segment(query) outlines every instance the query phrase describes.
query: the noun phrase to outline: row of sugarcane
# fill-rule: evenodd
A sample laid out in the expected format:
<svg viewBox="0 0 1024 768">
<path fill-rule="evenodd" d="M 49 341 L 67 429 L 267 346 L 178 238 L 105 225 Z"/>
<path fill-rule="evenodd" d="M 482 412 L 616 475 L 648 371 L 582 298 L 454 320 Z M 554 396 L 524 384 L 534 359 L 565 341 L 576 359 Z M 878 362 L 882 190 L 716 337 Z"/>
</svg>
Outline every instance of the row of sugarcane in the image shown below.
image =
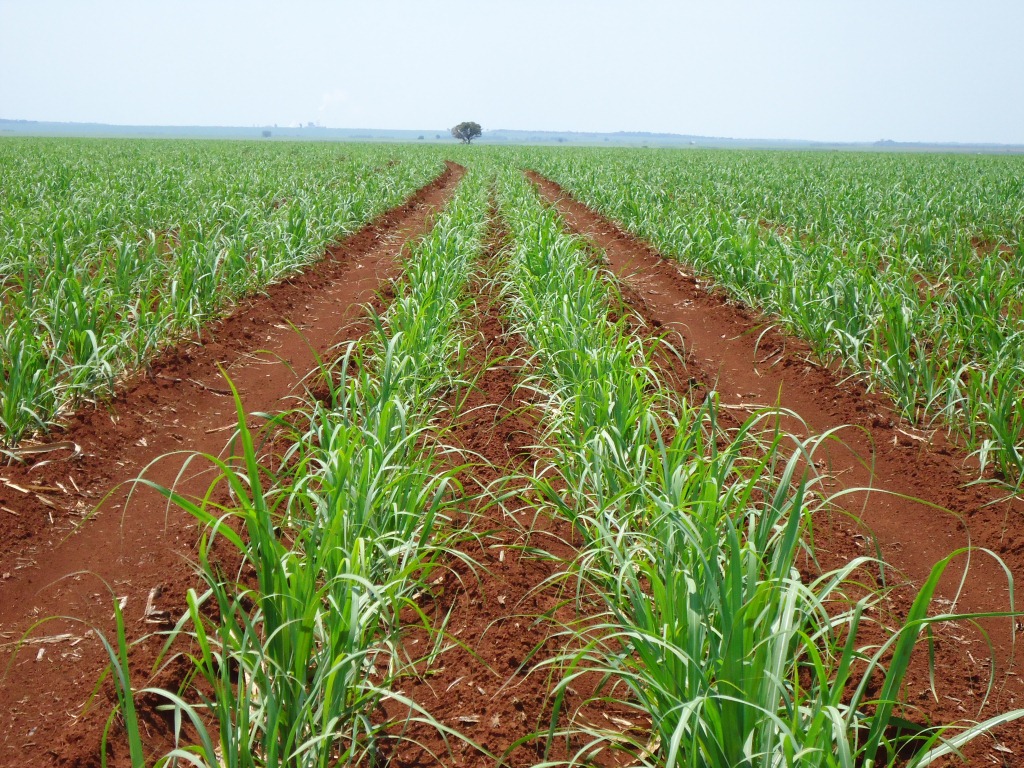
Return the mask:
<svg viewBox="0 0 1024 768">
<path fill-rule="evenodd" d="M 888 640 L 875 648 L 862 645 L 860 629 L 876 620 L 881 591 L 858 594 L 858 570 L 871 564 L 863 558 L 809 579 L 800 576 L 800 558 L 813 553 L 809 536 L 813 516 L 828 504 L 806 472 L 821 438 L 802 443 L 778 430 L 778 412 L 757 413 L 733 432 L 719 426 L 715 396 L 694 405 L 666 385 L 656 363 L 657 349 L 630 330 L 629 315 L 612 276 L 595 269 L 601 255 L 567 231 L 554 208 L 546 207 L 520 173 L 509 173 L 502 186 L 501 211 L 514 239 L 507 277 L 512 323 L 534 352 L 535 369 L 525 385 L 545 395 L 546 444 L 554 448 L 555 460 L 535 481 L 555 513 L 571 518 L 585 543 L 575 570 L 606 603 L 604 622 L 566 630 L 585 650 L 559 659 L 566 671 L 553 695 L 561 706 L 576 677 L 599 669 L 609 682 L 593 701 L 629 701 L 649 727 L 622 733 L 594 727 L 592 720 L 572 720 L 565 733 L 586 730 L 593 737 L 576 761 L 586 765 L 600 748 L 627 752 L 632 764 L 695 768 L 823 766 L 928 765 L 994 726 L 1024 716 L 1024 711 L 1001 714 L 977 726 L 899 731 L 909 713 L 898 704 L 915 643 L 931 623 L 948 618 L 928 613 L 940 575 L 962 551 L 937 563 L 900 625 L 883 628 Z"/>
<path fill-rule="evenodd" d="M 123 629 L 108 645 L 120 704 L 109 725 L 124 724 L 133 765 L 191 765 L 217 767 L 375 765 L 387 721 L 378 716 L 385 698 L 409 704 L 409 719 L 421 719 L 443 731 L 446 727 L 395 691 L 397 678 L 425 660 L 409 658 L 399 636 L 407 612 L 419 612 L 416 593 L 427 589 L 462 530 L 451 518 L 460 500 L 454 465 L 444 446 L 445 395 L 469 385 L 458 373 L 466 342 L 461 323 L 468 299 L 464 287 L 482 247 L 489 215 L 486 179 L 471 173 L 464 180 L 428 235 L 412 244 L 403 275 L 393 285 L 395 300 L 381 314 L 372 316 L 372 330 L 326 359 L 309 386 L 319 394 L 291 412 L 275 415 L 257 435 L 249 430 L 243 403 L 236 397 L 238 423 L 232 458 L 195 457 L 212 465 L 216 476 L 201 502 L 158 487 L 178 507 L 194 516 L 203 528 L 198 565 L 203 587 L 188 592 L 188 609 L 169 634 L 157 671 L 185 654 L 190 670 L 180 690 L 147 689 L 129 677 L 130 652 Z M 136 698 L 149 693 L 173 714 L 179 746 L 164 755 L 150 756 L 138 718 Z M 236 572 L 223 573 L 224 551 L 234 551 L 241 564 Z M 272 446 L 288 445 L 278 456 Z M 231 503 L 215 503 L 226 494 Z"/>
<path fill-rule="evenodd" d="M 892 397 L 899 412 L 917 426 L 949 430 L 1011 489 L 1020 489 L 1024 478 L 1024 165 L 1018 157 L 922 156 L 847 153 L 589 152 L 542 152 L 525 152 L 519 161 L 548 175 L 577 197 L 725 289 L 731 296 L 772 316 L 789 331 L 808 339 L 822 358 L 840 363 Z"/>
</svg>

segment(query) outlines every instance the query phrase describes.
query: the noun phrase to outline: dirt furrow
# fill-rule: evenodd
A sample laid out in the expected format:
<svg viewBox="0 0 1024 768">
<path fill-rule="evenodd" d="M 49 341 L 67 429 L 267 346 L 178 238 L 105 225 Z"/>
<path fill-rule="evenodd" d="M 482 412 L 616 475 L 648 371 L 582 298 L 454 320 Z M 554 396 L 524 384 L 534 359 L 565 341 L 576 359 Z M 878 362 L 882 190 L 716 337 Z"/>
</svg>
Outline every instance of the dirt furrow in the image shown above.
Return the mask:
<svg viewBox="0 0 1024 768">
<path fill-rule="evenodd" d="M 239 306 L 231 316 L 204 331 L 200 340 L 167 351 L 108 405 L 79 412 L 53 440 L 77 443 L 82 453 L 39 454 L 33 466 L 0 468 L 0 535 L 4 535 L 0 589 L 0 641 L 6 673 L 0 685 L 0 710 L 9 713 L 0 740 L 0 766 L 98 764 L 99 730 L 108 709 L 104 695 L 95 711 L 81 718 L 82 709 L 105 664 L 102 648 L 87 627 L 111 628 L 113 598 L 123 600 L 130 640 L 163 629 L 156 617 L 179 615 L 185 591 L 193 584 L 191 565 L 197 533 L 195 522 L 151 491 L 137 487 L 128 500 L 127 484 L 145 470 L 146 477 L 189 494 L 204 493 L 208 478 L 184 461 L 193 452 L 220 454 L 231 436 L 236 417 L 220 368 L 230 375 L 249 413 L 281 411 L 302 391 L 302 379 L 316 367 L 316 355 L 329 355 L 333 346 L 357 336 L 366 328 L 355 322 L 389 277 L 396 275 L 403 245 L 430 230 L 432 215 L 451 195 L 465 170 L 450 162 L 442 175 L 411 198 L 335 246 L 315 266 Z M 144 670 L 163 639 L 152 637 L 141 644 L 132 663 Z M 68 615 L 77 621 L 56 620 L 34 627 L 38 619 Z M 18 649 L 18 641 L 28 632 L 30 640 Z"/>
<path fill-rule="evenodd" d="M 837 503 L 852 516 L 819 520 L 814 541 L 824 566 L 829 568 L 861 555 L 875 555 L 874 537 L 885 560 L 911 583 L 893 597 L 896 611 L 909 600 L 915 585 L 924 582 L 935 563 L 960 546 L 985 547 L 1000 555 L 1017 582 L 1024 574 L 1024 528 L 1019 524 L 1024 505 L 1021 500 L 1007 500 L 993 487 L 966 484 L 977 477 L 966 454 L 946 442 L 940 431 L 925 433 L 903 424 L 882 395 L 871 393 L 847 371 L 831 369 L 816 362 L 808 345 L 773 329 L 771 320 L 726 300 L 676 262 L 669 260 L 568 195 L 555 183 L 531 171 L 526 174 L 573 228 L 605 252 L 609 268 L 622 280 L 626 299 L 655 331 L 681 336 L 691 380 L 718 391 L 724 408 L 741 420 L 759 408 L 778 404 L 799 414 L 807 428 L 791 419 L 784 426 L 796 434 L 819 435 L 839 427 L 838 441 L 831 441 L 819 455 L 819 468 L 827 477 L 826 490 L 837 493 L 849 488 L 873 488 L 875 492 L 844 495 Z M 912 686 L 912 702 L 937 723 L 977 717 L 989 678 L 988 647 L 979 632 L 962 626 L 945 629 L 937 642 L 937 702 L 929 694 L 926 660 L 918 659 L 918 674 Z M 1012 605 L 1005 571 L 990 557 L 976 551 L 964 576 L 963 559 L 948 570 L 935 605 L 936 610 L 966 612 L 1007 611 Z M 1021 624 L 1008 620 L 985 621 L 998 660 L 997 688 L 984 710 L 984 717 L 1024 705 L 1024 685 L 1014 658 L 1015 637 Z M 987 741 L 976 743 L 968 753 L 980 763 L 993 759 L 1001 765 L 1006 754 Z M 1024 735 L 1016 725 L 999 731 L 1004 746 L 1024 755 Z"/>
<path fill-rule="evenodd" d="M 399 689 L 443 724 L 463 734 L 483 749 L 450 737 L 447 745 L 429 725 L 414 725 L 401 732 L 405 739 L 394 744 L 387 763 L 395 768 L 419 766 L 534 766 L 545 759 L 546 737 L 552 710 L 549 694 L 560 677 L 558 669 L 546 664 L 568 650 L 562 629 L 578 621 L 577 581 L 561 577 L 579 553 L 571 523 L 540 514 L 527 478 L 545 458 L 538 412 L 528 392 L 518 386 L 528 369 L 523 342 L 504 325 L 500 303 L 489 289 L 475 287 L 476 310 L 471 318 L 470 335 L 477 341 L 466 362 L 466 376 L 475 377 L 475 384 L 459 407 L 445 439 L 467 464 L 459 476 L 464 488 L 469 526 L 474 535 L 459 547 L 469 562 L 453 559 L 446 574 L 420 606 L 444 632 L 443 651 L 400 682 Z M 613 703 L 576 708 L 591 696 L 599 679 L 595 676 L 575 682 L 559 726 L 621 713 Z M 415 658 L 434 638 L 414 621 L 405 639 L 406 651 Z M 568 759 L 583 743 L 577 738 L 559 738 L 552 742 L 548 759 Z M 500 237 L 494 235 L 487 259 L 494 268 Z M 402 720 L 402 708 L 393 701 L 388 715 Z"/>
</svg>

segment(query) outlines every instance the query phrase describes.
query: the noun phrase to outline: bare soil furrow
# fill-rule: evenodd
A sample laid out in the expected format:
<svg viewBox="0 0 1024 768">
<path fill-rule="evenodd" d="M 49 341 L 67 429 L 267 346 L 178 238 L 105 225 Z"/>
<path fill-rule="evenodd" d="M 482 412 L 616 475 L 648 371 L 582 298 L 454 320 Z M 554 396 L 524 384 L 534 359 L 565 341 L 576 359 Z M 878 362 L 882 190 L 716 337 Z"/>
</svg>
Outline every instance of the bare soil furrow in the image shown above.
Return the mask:
<svg viewBox="0 0 1024 768">
<path fill-rule="evenodd" d="M 322 262 L 238 307 L 231 316 L 204 331 L 200 339 L 168 350 L 109 404 L 77 413 L 53 440 L 76 443 L 82 451 L 34 455 L 28 465 L 0 469 L 0 532 L 6 543 L 0 558 L 0 641 L 6 674 L 0 687 L 0 708 L 9 714 L 0 738 L 0 766 L 98 764 L 99 730 L 109 708 L 105 693 L 92 713 L 82 718 L 82 709 L 104 666 L 103 651 L 88 627 L 112 628 L 112 599 L 123 599 L 130 641 L 161 629 L 154 617 L 179 615 L 186 590 L 193 585 L 191 567 L 197 535 L 195 522 L 154 492 L 137 486 L 128 498 L 128 483 L 144 471 L 147 478 L 190 495 L 204 493 L 209 478 L 198 471 L 203 462 L 185 463 L 193 452 L 221 454 L 234 428 L 234 407 L 220 370 L 229 374 L 249 413 L 281 411 L 290 407 L 319 356 L 367 329 L 356 321 L 387 280 L 398 272 L 403 244 L 429 230 L 432 215 L 451 195 L 465 170 L 450 162 L 443 174 L 401 206 L 391 210 L 329 250 Z M 138 648 L 132 663 L 144 674 L 163 640 L 149 636 Z M 68 615 L 76 620 L 56 620 L 34 627 L 39 618 Z M 18 641 L 27 633 L 31 639 L 19 649 Z"/>
<path fill-rule="evenodd" d="M 811 436 L 839 428 L 838 436 L 818 456 L 828 491 L 872 487 L 840 497 L 836 503 L 850 514 L 818 521 L 814 543 L 823 567 L 834 567 L 857 556 L 875 554 L 875 542 L 891 567 L 890 579 L 909 582 L 891 598 L 895 613 L 908 605 L 916 585 L 926 580 L 934 564 L 957 548 L 972 545 L 998 553 L 1018 583 L 1024 572 L 1024 530 L 1019 523 L 1024 501 L 1006 498 L 994 487 L 968 484 L 978 476 L 967 455 L 946 441 L 941 431 L 921 432 L 902 422 L 882 395 L 869 392 L 857 376 L 819 364 L 806 343 L 775 330 L 772 320 L 731 302 L 689 272 L 569 196 L 555 183 L 531 171 L 526 174 L 573 229 L 605 252 L 610 270 L 622 280 L 625 298 L 656 332 L 669 331 L 682 341 L 691 381 L 700 391 L 717 390 L 724 408 L 739 420 L 760 408 L 780 405 L 797 413 L 803 421 L 789 418 L 783 426 L 798 435 Z M 926 653 L 919 654 L 909 696 L 911 703 L 920 707 L 921 718 L 939 722 L 977 718 L 989 679 L 988 646 L 980 633 L 967 626 L 944 627 L 936 643 L 937 702 L 929 691 Z M 935 605 L 936 611 L 982 612 L 1010 610 L 1011 596 L 1004 571 L 991 557 L 976 551 L 964 576 L 963 559 L 948 570 Z M 1024 705 L 1024 686 L 1014 656 L 1017 621 L 985 620 L 997 658 L 997 687 L 981 714 L 988 716 Z M 991 739 L 977 742 L 968 751 L 972 764 L 1003 764 L 1007 752 L 995 748 Z M 1024 755 L 1024 736 L 1016 725 L 998 731 L 1004 747 Z"/>
</svg>

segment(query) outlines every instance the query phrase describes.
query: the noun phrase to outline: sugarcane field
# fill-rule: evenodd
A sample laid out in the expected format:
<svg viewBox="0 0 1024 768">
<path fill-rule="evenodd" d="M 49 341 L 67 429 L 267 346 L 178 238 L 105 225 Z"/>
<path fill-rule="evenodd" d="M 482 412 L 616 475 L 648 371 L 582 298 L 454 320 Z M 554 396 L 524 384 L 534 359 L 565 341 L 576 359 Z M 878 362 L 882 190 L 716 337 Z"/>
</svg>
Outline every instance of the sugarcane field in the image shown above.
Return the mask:
<svg viewBox="0 0 1024 768">
<path fill-rule="evenodd" d="M 573 94 L 612 77 L 583 38 L 596 32 L 573 0 L 577 22 L 558 84 L 525 63 L 465 75 L 497 92 L 452 85 L 453 115 L 488 119 L 416 131 L 434 118 L 392 118 L 365 95 L 386 88 L 391 64 L 365 70 L 366 88 L 315 68 L 337 15 L 377 20 L 383 9 L 305 10 L 303 30 L 270 7 L 234 12 L 255 39 L 227 36 L 220 59 L 203 47 L 214 111 L 189 113 L 206 96 L 199 75 L 188 81 L 195 98 L 158 101 L 182 113 L 144 112 L 144 93 L 107 112 L 69 98 L 63 111 L 44 111 L 13 83 L 43 83 L 29 68 L 0 77 L 0 187 L 0 712 L 0 767 L 463 768 L 903 768 L 1024 765 L 1024 676 L 1018 646 L 1024 624 L 1024 163 L 1024 121 L 939 122 L 934 140 L 909 108 L 849 128 L 912 138 L 869 143 L 815 121 L 834 107 L 816 90 L 798 110 L 808 128 L 789 123 L 700 122 L 692 135 L 639 104 L 658 88 L 703 89 L 654 71 L 611 104 Z M 318 113 L 338 125 L 391 125 L 387 129 L 281 126 L 238 105 L 253 101 L 241 62 L 272 31 L 311 52 L 302 71 L 282 53 L 279 81 L 260 69 L 266 105 L 331 76 Z M 567 10 L 470 9 L 442 13 L 457 30 L 493 28 L 495 41 L 464 40 L 463 56 L 528 32 L 545 41 L 569 25 Z M 623 26 L 615 65 L 635 74 L 634 41 L 668 39 L 651 18 L 624 19 L 601 2 L 589 12 Z M 434 16 L 412 5 L 391 31 L 398 46 Z M 548 107 L 572 131 L 531 131 L 530 99 Z M 167 10 L 165 43 L 189 46 L 188 12 Z M 171 77 L 167 61 L 143 59 L 110 78 Z M 813 9 L 813 19 L 848 50 L 835 9 Z M 0 18 L 25 31 L 34 11 L 0 3 Z M 945 115 L 923 84 L 914 97 L 924 116 Z M 871 66 L 830 61 L 824 69 L 867 78 Z M 823 135 L 814 141 L 710 138 L 706 136 Z M 81 28 L 84 10 L 69 10 L 55 39 Z M 110 31 L 131 29 L 149 10 L 125 10 Z M 99 44 L 78 66 L 116 57 Z M 924 14 L 928 25 L 954 24 L 938 8 Z M 688 5 L 693 31 L 714 25 Z M 651 131 L 625 133 L 625 112 Z M 723 62 L 711 82 L 733 83 Z"/>
</svg>

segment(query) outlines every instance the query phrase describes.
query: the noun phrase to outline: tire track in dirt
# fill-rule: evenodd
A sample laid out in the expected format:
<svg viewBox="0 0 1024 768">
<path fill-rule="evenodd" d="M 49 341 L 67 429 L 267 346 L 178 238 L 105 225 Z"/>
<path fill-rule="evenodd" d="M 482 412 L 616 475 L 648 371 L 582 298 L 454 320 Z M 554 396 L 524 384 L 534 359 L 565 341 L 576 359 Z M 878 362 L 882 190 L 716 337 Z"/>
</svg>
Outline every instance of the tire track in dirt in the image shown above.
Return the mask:
<svg viewBox="0 0 1024 768">
<path fill-rule="evenodd" d="M 567 651 L 566 640 L 558 635 L 562 626 L 579 621 L 575 578 L 561 578 L 578 554 L 579 540 L 568 520 L 540 515 L 527 478 L 537 462 L 544 463 L 545 449 L 540 445 L 542 429 L 533 396 L 520 385 L 531 364 L 524 358 L 525 342 L 506 328 L 501 304 L 492 289 L 475 285 L 476 310 L 470 319 L 469 335 L 477 340 L 467 357 L 465 375 L 476 382 L 463 401 L 449 403 L 457 412 L 445 439 L 469 465 L 458 475 L 464 489 L 467 523 L 475 536 L 464 541 L 458 550 L 475 565 L 453 558 L 432 595 L 424 595 L 420 608 L 445 632 L 445 650 L 431 663 L 417 665 L 417 673 L 399 682 L 400 691 L 445 725 L 465 735 L 495 757 L 489 757 L 468 743 L 449 737 L 447 746 L 435 730 L 419 723 L 395 730 L 407 738 L 390 746 L 387 764 L 393 768 L 414 768 L 441 765 L 480 768 L 533 766 L 544 760 L 546 737 L 524 738 L 549 727 L 552 709 L 549 693 L 558 680 L 557 668 L 543 665 Z M 635 712 L 606 703 L 574 710 L 594 692 L 599 676 L 591 675 L 574 682 L 558 725 L 568 726 L 572 715 L 602 720 L 602 714 L 635 716 Z M 434 640 L 411 616 L 404 642 L 410 657 Z M 566 760 L 585 744 L 579 736 L 554 740 L 548 758 Z M 496 272 L 502 234 L 493 232 L 484 258 L 489 272 Z M 406 714 L 397 702 L 390 702 L 388 715 L 401 722 Z M 508 496 L 499 505 L 490 498 L 492 494 Z M 595 598 L 590 606 L 594 615 L 602 608 Z M 525 741 L 505 755 L 520 739 Z"/>
<path fill-rule="evenodd" d="M 91 714 L 78 717 L 106 662 L 101 646 L 81 622 L 56 620 L 34 629 L 31 636 L 51 639 L 15 649 L 18 640 L 42 616 L 70 616 L 111 631 L 113 595 L 124 599 L 129 641 L 166 627 L 146 621 L 145 610 L 153 587 L 162 590 L 153 607 L 176 619 L 184 605 L 183 595 L 195 582 L 188 563 L 193 560 L 198 528 L 192 518 L 172 508 L 153 490 L 137 488 L 126 506 L 125 485 L 146 469 L 146 477 L 190 495 L 204 493 L 208 479 L 197 473 L 203 461 L 184 471 L 186 452 L 221 453 L 234 430 L 234 406 L 218 368 L 225 369 L 240 392 L 248 413 L 282 411 L 302 392 L 302 379 L 316 368 L 316 356 L 368 329 L 356 321 L 387 279 L 397 274 L 404 244 L 430 230 L 433 215 L 450 197 L 466 169 L 449 162 L 439 178 L 329 250 L 322 261 L 238 307 L 230 317 L 204 330 L 198 343 L 183 343 L 161 355 L 142 378 L 128 384 L 110 405 L 77 413 L 56 440 L 73 441 L 83 448 L 80 456 L 48 463 L 42 454 L 34 466 L 0 468 L 0 532 L 6 543 L 0 558 L 0 661 L 8 670 L 0 685 L 0 710 L 9 713 L 0 740 L 0 766 L 99 764 L 99 736 L 112 693 L 105 691 Z M 133 668 L 144 682 L 163 638 L 149 637 L 133 655 Z M 171 451 L 181 451 L 147 468 L 150 463 Z"/>
<path fill-rule="evenodd" d="M 929 436 L 903 424 L 882 395 L 870 393 L 845 371 L 829 369 L 816 363 L 808 344 L 770 328 L 772 322 L 710 291 L 680 264 L 664 257 L 564 192 L 557 184 L 530 170 L 526 174 L 572 229 L 605 251 L 609 269 L 619 277 L 625 298 L 655 332 L 668 330 L 682 337 L 690 377 L 719 392 L 724 406 L 740 420 L 759 407 L 779 403 L 800 415 L 813 435 L 841 426 L 840 443 L 830 442 L 821 453 L 820 469 L 830 478 L 826 491 L 870 487 L 920 499 L 923 503 L 879 492 L 850 494 L 837 502 L 868 529 L 864 530 L 854 520 L 834 517 L 816 522 L 815 547 L 824 568 L 835 567 L 861 555 L 874 555 L 873 535 L 885 560 L 912 582 L 893 594 L 892 608 L 898 612 L 908 607 L 916 584 L 924 582 L 935 562 L 967 543 L 993 550 L 1006 562 L 1018 586 L 1024 573 L 1024 528 L 1019 524 L 1024 502 L 1004 499 L 993 487 L 964 485 L 977 477 L 966 456 L 937 432 Z M 978 632 L 959 625 L 942 629 L 936 651 L 938 703 L 928 693 L 927 659 L 920 652 L 911 679 L 911 701 L 937 723 L 977 717 L 989 678 L 988 647 Z M 949 612 L 962 576 L 964 588 L 955 606 L 958 612 L 1006 611 L 1011 605 L 1005 573 L 991 558 L 974 555 L 967 573 L 955 562 L 941 584 L 936 609 Z M 997 687 L 984 710 L 985 717 L 1024 705 L 1024 685 L 1013 653 L 1018 624 L 1010 620 L 985 620 L 997 658 Z M 979 740 L 966 753 L 980 764 L 1002 764 L 1006 754 Z M 1016 723 L 999 730 L 1001 742 L 1018 755 L 1024 754 L 1024 734 Z M 796 420 L 783 425 L 796 434 L 808 433 Z M 955 511 L 962 521 L 938 510 L 928 504 Z"/>
</svg>

